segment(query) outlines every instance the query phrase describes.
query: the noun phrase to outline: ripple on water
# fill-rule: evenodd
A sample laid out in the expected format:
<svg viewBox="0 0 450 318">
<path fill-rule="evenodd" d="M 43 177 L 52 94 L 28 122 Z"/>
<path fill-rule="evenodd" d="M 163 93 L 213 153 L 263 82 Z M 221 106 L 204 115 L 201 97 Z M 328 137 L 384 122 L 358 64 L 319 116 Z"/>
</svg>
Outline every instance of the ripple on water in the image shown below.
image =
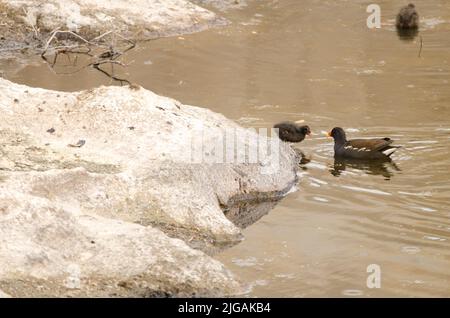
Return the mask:
<svg viewBox="0 0 450 318">
<path fill-rule="evenodd" d="M 278 109 L 279 107 L 279 105 L 274 105 L 266 104 L 264 105 L 254 106 L 253 108 L 256 110 L 263 110 Z"/>
<path fill-rule="evenodd" d="M 310 177 L 309 176 L 309 180 L 315 183 L 322 185 L 326 185 L 329 183 L 327 182 L 316 178 Z"/>
<path fill-rule="evenodd" d="M 437 210 L 432 208 L 420 206 L 413 206 L 413 208 L 414 208 L 421 211 L 428 212 L 436 212 Z"/>
<path fill-rule="evenodd" d="M 356 297 L 364 295 L 364 292 L 360 290 L 356 289 L 347 289 L 342 291 L 342 295 L 352 297 Z"/>
<path fill-rule="evenodd" d="M 250 257 L 245 259 L 240 259 L 236 258 L 232 260 L 233 263 L 240 267 L 252 267 L 258 265 L 258 262 L 256 258 L 254 257 Z"/>
<path fill-rule="evenodd" d="M 329 200 L 325 198 L 315 196 L 314 198 L 313 196 L 313 200 L 320 202 L 326 203 L 330 201 Z"/>
<path fill-rule="evenodd" d="M 381 70 L 371 69 L 354 69 L 354 72 L 358 75 L 372 75 L 381 74 L 382 72 Z"/>
<path fill-rule="evenodd" d="M 428 146 L 417 146 L 413 147 L 410 147 L 404 148 L 409 151 L 421 150 L 426 149 L 430 149 L 430 147 Z"/>
<path fill-rule="evenodd" d="M 240 24 L 244 26 L 255 26 L 261 24 L 262 20 L 258 18 L 251 18 L 251 19 L 245 22 L 241 22 Z"/>
<path fill-rule="evenodd" d="M 398 191 L 397 193 L 409 196 L 426 197 L 431 197 L 432 195 L 432 193 L 430 191 L 422 192 L 413 193 L 413 192 Z"/>
<path fill-rule="evenodd" d="M 293 279 L 295 278 L 295 274 L 291 273 L 286 273 L 288 274 L 276 274 L 275 276 L 276 278 L 289 279 Z"/>
<path fill-rule="evenodd" d="M 445 239 L 440 237 L 432 236 L 424 236 L 423 238 L 427 240 L 435 241 L 439 242 L 443 242 L 447 240 Z"/>
<path fill-rule="evenodd" d="M 260 286 L 267 286 L 269 283 L 269 281 L 265 280 L 257 280 L 251 283 L 251 287 Z"/>
<path fill-rule="evenodd" d="M 401 248 L 401 252 L 408 254 L 416 254 L 420 252 L 422 250 L 419 247 L 415 246 L 404 246 Z"/>
<path fill-rule="evenodd" d="M 310 168 L 321 170 L 326 170 L 328 169 L 326 165 L 316 162 L 310 162 L 306 165 L 309 169 Z"/>
<path fill-rule="evenodd" d="M 409 141 L 408 144 L 435 144 L 439 142 L 435 140 L 416 140 L 414 141 Z"/>
<path fill-rule="evenodd" d="M 372 189 L 359 187 L 353 186 L 341 185 L 342 188 L 345 188 L 353 191 L 374 194 L 390 196 L 393 194 L 386 192 L 376 189 Z"/>
<path fill-rule="evenodd" d="M 309 175 L 309 173 L 304 171 L 299 170 L 296 175 L 297 175 L 298 178 L 301 179 L 305 176 Z"/>
<path fill-rule="evenodd" d="M 242 117 L 238 119 L 237 122 L 241 124 L 248 124 L 258 122 L 262 120 L 261 118 L 253 117 Z"/>
<path fill-rule="evenodd" d="M 428 30 L 433 29 L 437 26 L 441 24 L 447 23 L 447 21 L 441 18 L 437 18 L 433 17 L 434 18 L 421 18 L 420 21 L 421 26 L 423 30 Z M 395 31 L 396 30 L 395 25 L 396 20 L 394 19 L 389 19 L 385 21 L 387 22 L 383 22 L 382 25 L 388 27 L 387 29 L 391 31 Z"/>
<path fill-rule="evenodd" d="M 422 22 L 426 29 L 432 29 L 436 27 L 438 25 L 446 23 L 447 22 L 443 19 L 439 18 L 425 18 L 421 19 L 421 24 Z"/>
</svg>

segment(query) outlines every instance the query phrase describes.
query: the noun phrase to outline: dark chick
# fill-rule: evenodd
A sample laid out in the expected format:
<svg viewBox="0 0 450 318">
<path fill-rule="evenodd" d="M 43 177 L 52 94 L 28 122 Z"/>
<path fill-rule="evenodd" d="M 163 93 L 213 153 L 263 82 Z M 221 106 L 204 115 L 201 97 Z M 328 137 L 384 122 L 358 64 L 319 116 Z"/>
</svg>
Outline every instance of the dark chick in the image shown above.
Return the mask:
<svg viewBox="0 0 450 318">
<path fill-rule="evenodd" d="M 417 29 L 419 26 L 419 16 L 415 8 L 415 4 L 410 4 L 400 9 L 396 19 L 396 26 L 397 28 L 402 30 L 411 29 Z"/>
<path fill-rule="evenodd" d="M 331 132 L 326 135 L 334 139 L 334 149 L 335 157 L 341 158 L 369 160 L 380 159 L 386 160 L 401 146 L 390 146 L 394 142 L 390 138 L 374 139 L 361 139 L 347 140 L 345 132 L 341 127 L 335 127 Z"/>
<path fill-rule="evenodd" d="M 306 136 L 311 134 L 311 130 L 310 130 L 309 126 L 305 125 L 301 126 L 294 122 L 286 121 L 274 125 L 274 128 L 278 129 L 278 134 L 280 139 L 287 142 L 300 142 L 304 140 Z"/>
</svg>

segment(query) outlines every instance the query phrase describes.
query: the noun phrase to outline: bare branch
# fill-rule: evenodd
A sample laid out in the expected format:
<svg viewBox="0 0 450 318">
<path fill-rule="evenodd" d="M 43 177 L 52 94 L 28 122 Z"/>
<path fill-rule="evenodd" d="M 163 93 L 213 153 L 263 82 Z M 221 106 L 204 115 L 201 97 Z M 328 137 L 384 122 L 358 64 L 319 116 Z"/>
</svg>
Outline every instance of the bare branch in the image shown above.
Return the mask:
<svg viewBox="0 0 450 318">
<path fill-rule="evenodd" d="M 120 82 L 121 84 L 121 86 L 124 82 L 130 85 L 132 84 L 129 80 L 116 77 L 114 74 L 111 74 L 100 68 L 99 65 L 95 65 L 94 63 L 93 67 L 104 74 L 112 79 Z"/>
<path fill-rule="evenodd" d="M 122 84 L 125 83 L 132 84 L 126 79 L 117 77 L 114 73 L 114 64 L 125 68 L 127 65 L 119 61 L 119 58 L 125 53 L 136 47 L 136 42 L 126 38 L 119 34 L 117 34 L 112 30 L 106 32 L 90 40 L 84 38 L 74 32 L 65 30 L 55 29 L 50 35 L 46 42 L 41 54 L 42 59 L 46 61 L 51 70 L 56 74 L 62 74 L 67 75 L 76 73 L 86 68 L 91 67 L 116 81 L 118 81 Z M 76 67 L 79 55 L 88 57 L 89 62 L 79 67 L 74 72 L 55 72 L 56 65 L 60 63 L 58 58 L 60 54 L 66 55 L 70 63 L 65 67 Z M 52 46 L 60 34 L 66 34 L 70 36 L 81 43 L 75 44 L 68 39 L 65 41 L 67 44 Z M 100 67 L 103 65 L 111 65 L 111 73 Z M 116 36 L 122 43 L 122 48 L 116 45 Z M 112 37 L 109 44 L 105 38 Z M 49 60 L 50 53 L 54 56 Z M 75 56 L 72 63 L 71 55 Z M 128 44 L 124 48 L 124 43 Z"/>
</svg>

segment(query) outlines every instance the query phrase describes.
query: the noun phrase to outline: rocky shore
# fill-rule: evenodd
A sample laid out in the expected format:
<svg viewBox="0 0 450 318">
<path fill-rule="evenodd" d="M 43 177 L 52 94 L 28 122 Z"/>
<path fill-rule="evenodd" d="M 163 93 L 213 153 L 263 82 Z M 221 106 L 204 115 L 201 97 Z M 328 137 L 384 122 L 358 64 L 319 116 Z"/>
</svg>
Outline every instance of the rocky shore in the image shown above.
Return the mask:
<svg viewBox="0 0 450 318">
<path fill-rule="evenodd" d="M 185 105 L 175 100 L 157 95 L 136 85 L 104 87 L 72 93 L 53 91 L 19 85 L 0 77 L 0 297 L 161 297 L 184 296 L 229 296 L 243 293 L 246 287 L 219 262 L 211 256 L 223 248 L 238 243 L 242 238 L 241 229 L 251 224 L 270 210 L 293 185 L 297 177 L 297 156 L 289 146 L 280 143 L 279 156 L 261 155 L 256 162 L 218 163 L 207 159 L 216 151 L 207 147 L 223 139 L 224 131 L 235 131 L 236 142 L 245 145 L 244 149 L 268 140 L 220 115 L 203 108 Z M 67 30 L 88 39 L 111 31 L 134 41 L 198 31 L 228 23 L 224 18 L 187 0 L 138 0 L 129 5 L 129 1 L 83 0 L 20 1 L 0 0 L 0 59 L 39 53 L 54 30 Z M 195 1 L 222 10 L 231 6 L 241 7 L 245 1 L 215 1 Z M 207 145 L 200 149 L 201 161 L 192 160 L 194 145 Z M 267 170 L 275 161 L 278 167 L 273 171 Z"/>
<path fill-rule="evenodd" d="M 0 289 L 13 297 L 34 296 L 126 296 L 231 295 L 241 293 L 243 288 L 229 271 L 205 253 L 216 247 L 234 244 L 242 238 L 241 229 L 224 216 L 224 211 L 242 202 L 265 202 L 278 199 L 295 183 L 297 166 L 296 155 L 288 145 L 280 144 L 279 168 L 272 173 L 263 172 L 272 158 L 262 156 L 257 163 L 195 163 L 190 160 L 195 135 L 188 133 L 201 126 L 204 145 L 213 144 L 225 130 L 234 130 L 244 144 L 263 142 L 262 137 L 207 109 L 185 105 L 170 98 L 159 96 L 138 86 L 104 87 L 73 93 L 53 91 L 22 86 L 0 78 L 0 229 Z M 209 149 L 203 149 L 205 157 Z"/>
<path fill-rule="evenodd" d="M 18 57 L 18 55 L 40 53 L 55 30 L 71 31 L 88 40 L 109 32 L 113 32 L 119 36 L 134 41 L 141 41 L 154 39 L 167 36 L 198 32 L 213 27 L 226 25 L 228 21 L 213 12 L 186 0 L 135 0 L 132 6 L 127 0 L 50 0 L 45 2 L 38 0 L 0 0 L 0 58 Z M 78 40 L 73 37 L 69 40 Z"/>
</svg>

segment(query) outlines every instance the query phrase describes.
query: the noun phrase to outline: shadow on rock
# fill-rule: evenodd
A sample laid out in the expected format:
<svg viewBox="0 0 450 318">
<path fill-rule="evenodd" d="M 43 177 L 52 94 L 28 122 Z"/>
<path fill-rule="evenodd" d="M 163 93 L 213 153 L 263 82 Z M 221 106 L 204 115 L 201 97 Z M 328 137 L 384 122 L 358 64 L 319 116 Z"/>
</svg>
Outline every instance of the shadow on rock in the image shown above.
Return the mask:
<svg viewBox="0 0 450 318">
<path fill-rule="evenodd" d="M 310 162 L 311 162 L 311 158 L 306 155 L 305 154 L 303 151 L 297 148 L 293 148 L 293 149 L 297 155 L 298 164 L 300 169 L 304 170 L 308 170 L 307 169 L 306 165 Z"/>
<path fill-rule="evenodd" d="M 224 210 L 225 216 L 234 224 L 240 228 L 243 229 L 251 225 L 256 222 L 260 219 L 276 206 L 279 201 L 258 202 L 245 202 L 235 205 Z"/>
</svg>

